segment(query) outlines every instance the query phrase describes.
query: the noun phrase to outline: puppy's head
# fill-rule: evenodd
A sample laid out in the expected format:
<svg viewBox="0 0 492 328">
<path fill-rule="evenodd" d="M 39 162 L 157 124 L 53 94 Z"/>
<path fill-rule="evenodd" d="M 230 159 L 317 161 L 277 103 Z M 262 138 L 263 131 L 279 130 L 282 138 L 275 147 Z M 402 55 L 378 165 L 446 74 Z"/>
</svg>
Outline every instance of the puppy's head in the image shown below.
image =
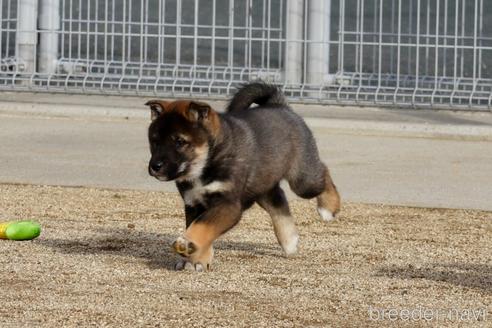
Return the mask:
<svg viewBox="0 0 492 328">
<path fill-rule="evenodd" d="M 208 104 L 191 101 L 179 101 L 169 102 L 153 100 L 146 103 L 150 107 L 152 122 L 149 127 L 148 133 L 151 155 L 148 169 L 150 175 L 162 181 L 181 180 L 192 180 L 199 177 L 206 164 L 210 145 L 219 133 L 220 123 L 218 115 Z"/>
</svg>

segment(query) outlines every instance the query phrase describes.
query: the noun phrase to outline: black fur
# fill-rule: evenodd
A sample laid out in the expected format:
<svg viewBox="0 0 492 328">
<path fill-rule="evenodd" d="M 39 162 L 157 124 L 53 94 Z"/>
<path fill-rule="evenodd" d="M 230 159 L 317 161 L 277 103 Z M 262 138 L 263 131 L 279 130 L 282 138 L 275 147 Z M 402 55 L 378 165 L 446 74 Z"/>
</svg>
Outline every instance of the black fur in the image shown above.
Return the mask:
<svg viewBox="0 0 492 328">
<path fill-rule="evenodd" d="M 234 188 L 226 193 L 207 195 L 203 205 L 208 209 L 220 196 L 234 202 L 239 200 L 243 211 L 249 207 L 260 197 L 274 189 L 282 179 L 286 179 L 295 193 L 304 198 L 317 197 L 324 189 L 324 177 L 326 168 L 320 160 L 313 136 L 303 120 L 288 107 L 282 94 L 277 87 L 263 83 L 255 82 L 240 89 L 232 99 L 225 114 L 220 114 L 221 134 L 210 150 L 207 164 L 200 179 L 204 185 L 213 181 L 232 181 Z M 251 107 L 252 103 L 260 106 Z"/>
<path fill-rule="evenodd" d="M 249 108 L 254 103 L 261 106 L 265 105 L 280 106 L 287 106 L 287 103 L 281 91 L 277 86 L 260 82 L 254 82 L 249 84 L 241 86 L 229 103 L 226 110 L 228 112 L 233 112 L 243 110 Z"/>
</svg>

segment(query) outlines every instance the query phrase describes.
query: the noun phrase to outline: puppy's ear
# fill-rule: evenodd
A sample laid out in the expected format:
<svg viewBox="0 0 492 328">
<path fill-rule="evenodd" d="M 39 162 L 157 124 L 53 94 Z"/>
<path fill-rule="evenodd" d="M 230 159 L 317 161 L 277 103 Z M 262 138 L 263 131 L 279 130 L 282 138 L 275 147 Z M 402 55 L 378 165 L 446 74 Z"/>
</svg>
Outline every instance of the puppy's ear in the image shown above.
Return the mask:
<svg viewBox="0 0 492 328">
<path fill-rule="evenodd" d="M 166 109 L 166 106 L 168 106 L 169 102 L 158 100 L 150 100 L 144 105 L 150 106 L 151 112 L 151 120 L 153 121 L 159 117 Z"/>
<path fill-rule="evenodd" d="M 191 101 L 189 104 L 188 113 L 188 117 L 191 121 L 198 122 L 202 122 L 208 120 L 212 109 L 208 104 L 201 102 L 197 102 Z"/>
<path fill-rule="evenodd" d="M 198 123 L 208 130 L 213 137 L 217 137 L 219 133 L 221 126 L 219 116 L 216 111 L 213 110 L 210 105 L 200 102 L 190 101 L 187 112 L 187 117 L 189 121 Z"/>
</svg>

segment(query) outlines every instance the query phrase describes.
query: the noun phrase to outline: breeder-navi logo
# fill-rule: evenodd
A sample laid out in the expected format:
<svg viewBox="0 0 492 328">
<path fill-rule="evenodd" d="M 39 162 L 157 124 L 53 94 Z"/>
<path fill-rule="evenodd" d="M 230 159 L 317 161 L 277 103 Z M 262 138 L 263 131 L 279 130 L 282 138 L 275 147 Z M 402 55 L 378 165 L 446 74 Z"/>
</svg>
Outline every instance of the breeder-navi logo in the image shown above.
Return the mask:
<svg viewBox="0 0 492 328">
<path fill-rule="evenodd" d="M 441 321 L 462 322 L 487 321 L 487 309 L 483 308 L 477 309 L 459 309 L 455 308 L 441 309 L 434 309 L 419 307 L 412 309 L 405 309 L 375 308 L 369 306 L 368 312 L 370 320 L 379 321 L 387 320 L 392 321 L 418 321 L 422 320 L 429 321 Z"/>
</svg>

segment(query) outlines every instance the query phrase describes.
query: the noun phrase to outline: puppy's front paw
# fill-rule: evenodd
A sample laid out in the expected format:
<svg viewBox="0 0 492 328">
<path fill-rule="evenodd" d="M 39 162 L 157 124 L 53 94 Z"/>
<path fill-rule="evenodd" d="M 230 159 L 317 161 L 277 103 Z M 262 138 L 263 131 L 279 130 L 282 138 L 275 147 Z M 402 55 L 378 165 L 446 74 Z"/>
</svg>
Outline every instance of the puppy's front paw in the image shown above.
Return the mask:
<svg viewBox="0 0 492 328">
<path fill-rule="evenodd" d="M 184 271 L 182 270 L 191 271 L 202 272 L 207 271 L 210 269 L 210 265 L 208 263 L 205 267 L 202 263 L 198 263 L 194 264 L 188 260 L 183 258 L 179 259 L 175 266 L 175 270 L 178 271 Z"/>
<path fill-rule="evenodd" d="M 182 237 L 179 237 L 172 245 L 172 247 L 176 253 L 184 257 L 189 257 L 194 253 L 196 252 L 197 248 L 193 243 L 189 241 Z"/>
<path fill-rule="evenodd" d="M 210 270 L 210 265 L 212 261 L 213 255 L 213 249 L 211 246 L 205 247 L 199 247 L 194 243 L 183 237 L 179 237 L 172 245 L 172 247 L 176 253 L 184 257 L 178 261 L 175 266 L 175 270 L 187 270 L 201 272 Z"/>
</svg>

